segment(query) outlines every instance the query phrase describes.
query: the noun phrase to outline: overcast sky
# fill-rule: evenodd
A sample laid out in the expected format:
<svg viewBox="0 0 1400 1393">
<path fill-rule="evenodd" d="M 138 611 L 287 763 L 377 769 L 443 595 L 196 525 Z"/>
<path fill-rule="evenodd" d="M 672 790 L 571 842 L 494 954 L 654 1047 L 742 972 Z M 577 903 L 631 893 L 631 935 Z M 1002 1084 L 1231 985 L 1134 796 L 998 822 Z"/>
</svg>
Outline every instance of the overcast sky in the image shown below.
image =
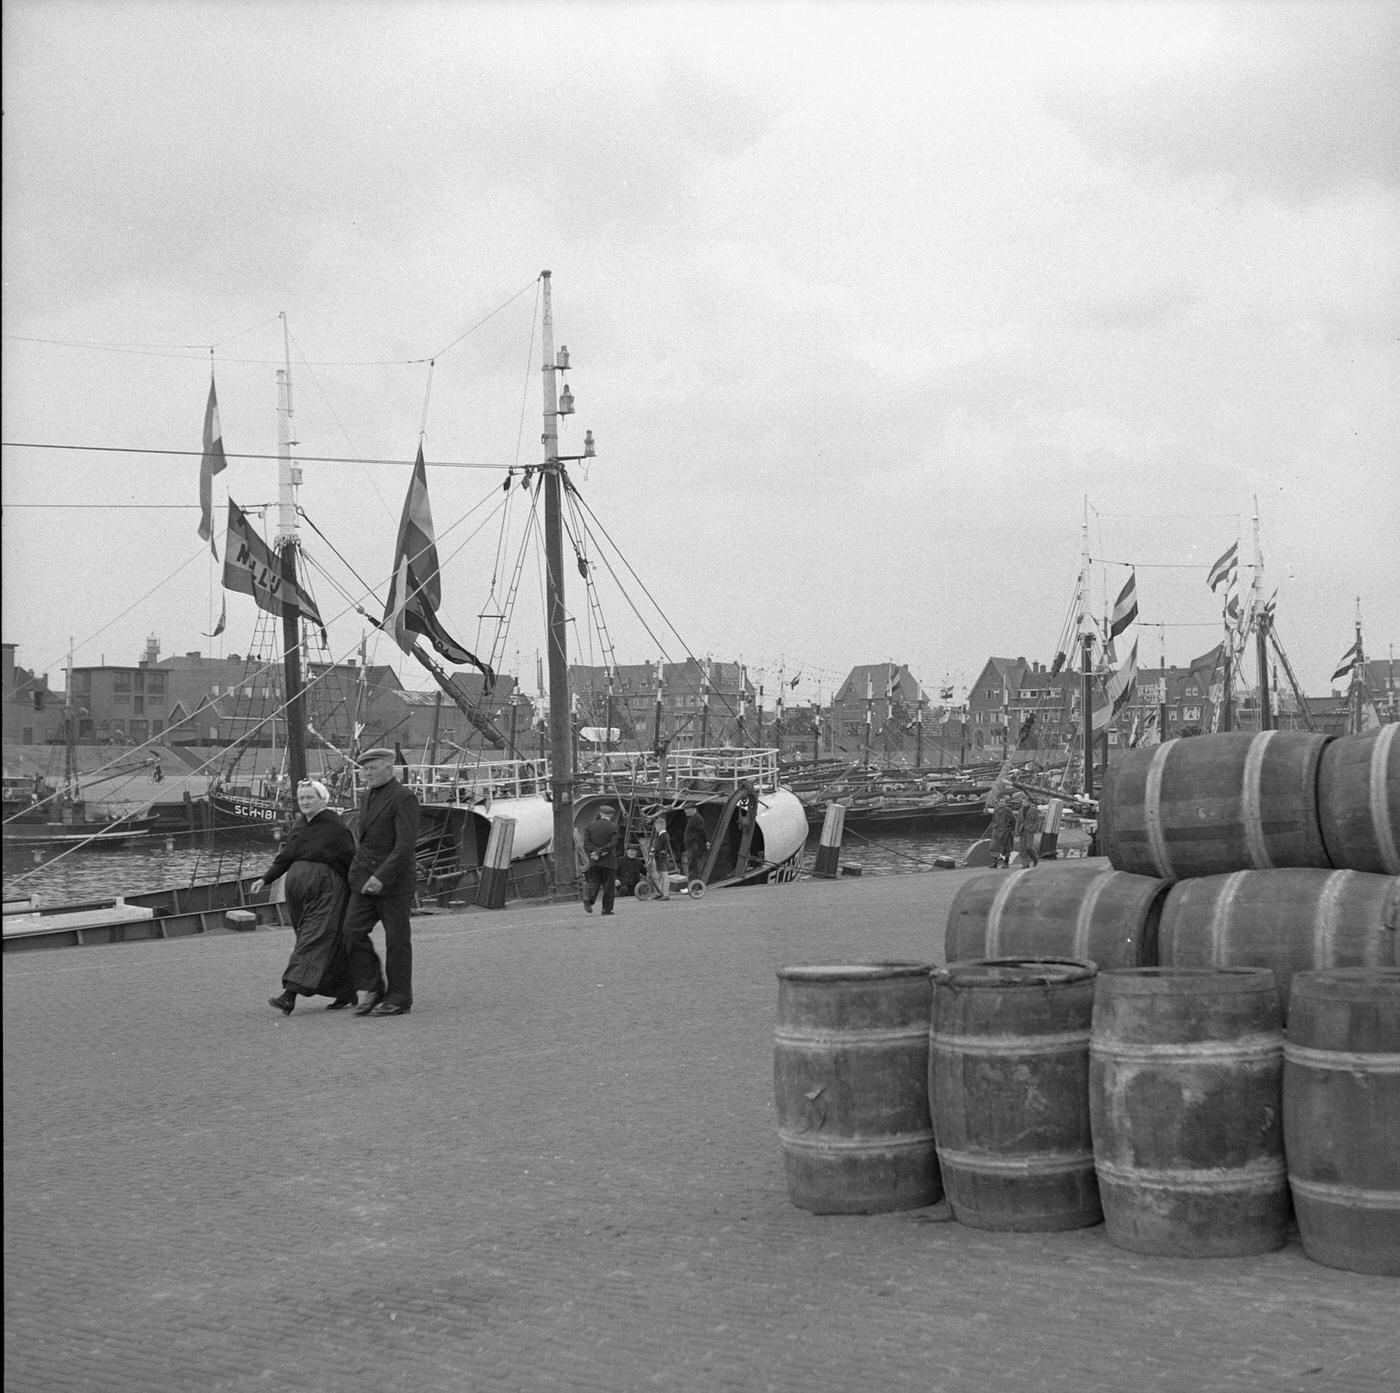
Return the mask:
<svg viewBox="0 0 1400 1393">
<path fill-rule="evenodd" d="M 1236 537 L 1252 558 L 1257 497 L 1266 591 L 1279 590 L 1279 631 L 1309 692 L 1325 693 L 1360 606 L 1371 657 L 1400 645 L 1400 3 L 1142 3 L 1138 2 L 680 4 L 8 0 L 4 8 L 4 635 L 23 664 L 60 677 L 70 637 L 79 663 L 135 662 L 152 633 L 164 652 L 247 652 L 256 611 L 233 595 L 223 638 L 205 638 L 219 612 L 218 573 L 196 535 L 198 474 L 197 452 L 212 355 L 228 452 L 275 454 L 285 311 L 300 453 L 362 461 L 427 459 L 493 467 L 430 469 L 449 630 L 488 652 L 530 508 L 518 489 L 502 525 L 502 471 L 540 458 L 539 270 L 552 270 L 556 343 L 569 346 L 576 403 L 560 452 L 578 455 L 590 427 L 599 455 L 571 472 L 589 512 L 598 608 L 618 662 L 708 653 L 824 697 L 855 663 L 904 662 L 931 688 L 970 683 L 989 654 L 1052 660 L 1087 538 L 1097 610 L 1137 566 L 1142 662 L 1185 663 L 1219 638 L 1205 570 Z M 306 548 L 336 654 L 351 653 L 365 627 L 344 598 L 360 577 L 383 597 L 408 469 L 355 462 L 305 465 Z M 503 665 L 532 683 L 541 636 L 538 553 L 528 551 Z M 274 499 L 275 462 L 234 458 L 215 488 L 221 554 L 223 503 Z M 603 661 L 589 603 L 570 557 L 573 658 Z M 398 662 L 392 643 L 372 637 L 371 657 Z"/>
</svg>

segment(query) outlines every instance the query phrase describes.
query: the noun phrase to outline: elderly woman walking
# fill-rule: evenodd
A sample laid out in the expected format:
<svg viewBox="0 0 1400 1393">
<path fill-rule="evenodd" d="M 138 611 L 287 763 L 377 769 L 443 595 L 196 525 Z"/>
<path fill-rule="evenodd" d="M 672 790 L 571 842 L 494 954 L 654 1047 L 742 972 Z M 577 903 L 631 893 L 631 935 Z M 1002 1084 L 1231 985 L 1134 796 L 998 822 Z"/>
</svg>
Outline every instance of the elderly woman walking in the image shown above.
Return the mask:
<svg viewBox="0 0 1400 1393">
<path fill-rule="evenodd" d="M 334 999 L 326 1009 L 342 1009 L 355 1003 L 356 995 L 348 976 L 346 944 L 341 927 L 349 896 L 348 871 L 355 852 L 354 837 L 339 815 L 328 807 L 329 795 L 324 783 L 306 779 L 296 790 L 301 815 L 294 823 L 274 861 L 261 879 L 269 886 L 286 873 L 286 895 L 297 940 L 282 977 L 283 992 L 268 1002 L 275 1009 L 290 1016 L 298 996 L 328 995 Z"/>
</svg>

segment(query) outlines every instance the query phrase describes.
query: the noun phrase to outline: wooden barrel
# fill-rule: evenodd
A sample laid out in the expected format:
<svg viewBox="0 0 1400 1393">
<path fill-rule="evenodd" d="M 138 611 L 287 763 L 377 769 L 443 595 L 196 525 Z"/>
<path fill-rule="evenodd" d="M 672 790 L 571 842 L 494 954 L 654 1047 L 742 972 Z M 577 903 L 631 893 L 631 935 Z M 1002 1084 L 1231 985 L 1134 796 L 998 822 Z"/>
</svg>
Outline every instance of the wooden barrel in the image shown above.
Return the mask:
<svg viewBox="0 0 1400 1393">
<path fill-rule="evenodd" d="M 946 1196 L 956 1220 L 980 1229 L 1033 1232 L 1083 1227 L 1101 1222 L 1088 1110 L 1088 1064 L 1095 970 L 1093 963 L 1064 960 L 1004 959 L 954 963 L 935 971 L 929 1058 L 929 1097 L 939 1165 Z"/>
<path fill-rule="evenodd" d="M 1323 752 L 1318 775 L 1319 818 L 1325 848 L 1333 867 L 1400 876 L 1400 724 L 1391 723 L 1366 733 L 1333 739 Z"/>
<path fill-rule="evenodd" d="M 1099 839 L 1102 850 L 1118 870 L 1175 880 L 1249 869 L 1284 867 L 1329 867 L 1318 818 L 1317 773 L 1327 736 L 1308 733 L 1270 731 L 1256 734 L 1246 732 L 1184 738 L 1127 752 L 1105 781 L 1100 804 Z"/>
<path fill-rule="evenodd" d="M 1400 916 L 1400 881 L 1393 877 L 1349 870 L 1295 869 L 1244 871 L 1177 882 L 1166 895 L 1159 932 L 1159 963 L 1165 967 L 1258 966 L 1273 970 L 1285 1021 L 1293 974 L 1313 969 L 1393 965 L 1396 961 L 1397 920 Z"/>
<path fill-rule="evenodd" d="M 1283 1043 L 1280 1009 L 1272 975 L 1267 969 L 1136 968 L 1102 971 L 1096 980 L 1090 1050 L 1089 1101 L 1095 1163 L 1109 1240 L 1119 1247 L 1139 1253 L 1192 1257 L 1237 1256 L 1273 1251 L 1285 1243 L 1289 1206 L 1281 1123 Z"/>
<path fill-rule="evenodd" d="M 928 1100 L 928 1059 L 932 985 L 927 964 L 878 963 L 862 965 L 797 966 L 780 969 L 774 1071 L 779 1136 L 791 1202 L 816 1213 L 876 1213 L 930 1205 L 941 1197 Z"/>
<path fill-rule="evenodd" d="M 1022 870 L 992 872 L 969 879 L 958 891 L 950 907 L 945 933 L 945 962 L 1005 957 L 1088 959 L 1103 967 L 1149 966 L 1157 963 L 1157 928 L 1168 883 L 1156 878 L 1129 874 L 1098 865 L 1055 863 Z"/>
<path fill-rule="evenodd" d="M 1324 1265 L 1377 1275 L 1400 1276 L 1400 968 L 1367 968 L 1298 973 L 1293 979 L 1289 1028 L 1285 1048 L 1283 1103 L 1285 1146 L 1290 1187 L 1305 1253 Z"/>
</svg>

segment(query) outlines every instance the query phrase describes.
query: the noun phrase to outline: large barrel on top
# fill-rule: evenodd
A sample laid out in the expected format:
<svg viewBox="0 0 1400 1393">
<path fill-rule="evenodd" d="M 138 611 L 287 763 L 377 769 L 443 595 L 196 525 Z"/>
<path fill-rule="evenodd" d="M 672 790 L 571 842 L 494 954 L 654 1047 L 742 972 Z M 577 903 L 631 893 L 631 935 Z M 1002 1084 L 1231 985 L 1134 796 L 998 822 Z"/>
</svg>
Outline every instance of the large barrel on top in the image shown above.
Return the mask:
<svg viewBox="0 0 1400 1393">
<path fill-rule="evenodd" d="M 1003 1231 L 1048 1231 L 1083 1227 L 1101 1221 L 1088 1112 L 1088 1060 L 1095 968 L 1092 963 L 1063 960 L 1004 959 L 953 963 L 935 971 L 929 1059 L 929 1097 L 943 1188 L 956 1220 L 973 1227 Z"/>
<path fill-rule="evenodd" d="M 1366 733 L 1340 737 L 1329 742 L 1322 755 L 1318 775 L 1319 818 L 1325 848 L 1332 865 L 1342 868 L 1400 876 L 1400 724 L 1393 722 Z"/>
<path fill-rule="evenodd" d="M 1400 1276 L 1400 968 L 1303 972 L 1293 978 L 1289 1031 L 1285 1045 L 1283 1102 L 1286 1158 L 1294 1205 L 1305 1252 L 1321 1264 L 1372 1274 Z"/>
<path fill-rule="evenodd" d="M 1089 1100 L 1095 1164 L 1108 1235 L 1114 1245 L 1140 1253 L 1192 1257 L 1241 1256 L 1275 1250 L 1285 1243 L 1289 1204 L 1281 1125 L 1283 1038 L 1280 1009 L 1271 972 L 1261 968 L 1210 969 L 1142 968 L 1102 971 L 1097 978 L 1090 1047 Z"/>
<path fill-rule="evenodd" d="M 795 1205 L 819 1213 L 876 1213 L 930 1205 L 941 1196 L 928 1099 L 928 1054 L 932 988 L 927 965 L 908 963 L 797 966 L 780 969 L 774 1072 L 778 1127 L 790 1198 Z"/>
<path fill-rule="evenodd" d="M 1157 927 L 1168 883 L 1160 879 L 1121 872 L 1106 867 L 1055 863 L 1022 870 L 994 872 L 972 877 L 959 889 L 951 905 L 945 929 L 945 962 L 1004 957 L 1088 959 L 1103 967 L 1154 965 L 1157 961 Z"/>
<path fill-rule="evenodd" d="M 1247 871 L 1182 881 L 1173 886 L 1165 898 L 1159 934 L 1159 963 L 1166 967 L 1257 966 L 1272 969 L 1286 1020 L 1290 985 L 1295 973 L 1322 968 L 1394 965 L 1400 914 L 1400 880 L 1394 877 L 1347 870 L 1292 869 Z"/>
<path fill-rule="evenodd" d="M 1318 766 L 1329 737 L 1303 732 L 1269 731 L 1255 734 L 1243 732 L 1185 738 L 1127 752 L 1105 781 L 1100 803 L 1099 842 L 1112 865 L 1119 870 L 1174 880 L 1252 869 L 1283 867 L 1329 867 L 1318 816 L 1317 793 Z"/>
</svg>

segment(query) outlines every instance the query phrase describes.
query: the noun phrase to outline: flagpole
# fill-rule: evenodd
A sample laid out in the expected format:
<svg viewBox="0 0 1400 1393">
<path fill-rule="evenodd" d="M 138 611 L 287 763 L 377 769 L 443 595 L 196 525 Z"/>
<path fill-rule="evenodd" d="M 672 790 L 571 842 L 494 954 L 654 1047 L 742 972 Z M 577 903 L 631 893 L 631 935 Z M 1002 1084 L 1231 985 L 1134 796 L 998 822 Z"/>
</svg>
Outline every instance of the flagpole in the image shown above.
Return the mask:
<svg viewBox="0 0 1400 1393">
<path fill-rule="evenodd" d="M 574 787 L 567 652 L 561 509 L 561 463 L 559 457 L 558 430 L 559 409 L 556 375 L 568 361 L 555 362 L 550 270 L 541 271 L 542 288 L 543 420 L 546 569 L 549 693 L 550 775 L 553 806 L 553 853 L 555 890 L 562 895 L 574 893 L 577 883 L 573 818 Z"/>
</svg>

